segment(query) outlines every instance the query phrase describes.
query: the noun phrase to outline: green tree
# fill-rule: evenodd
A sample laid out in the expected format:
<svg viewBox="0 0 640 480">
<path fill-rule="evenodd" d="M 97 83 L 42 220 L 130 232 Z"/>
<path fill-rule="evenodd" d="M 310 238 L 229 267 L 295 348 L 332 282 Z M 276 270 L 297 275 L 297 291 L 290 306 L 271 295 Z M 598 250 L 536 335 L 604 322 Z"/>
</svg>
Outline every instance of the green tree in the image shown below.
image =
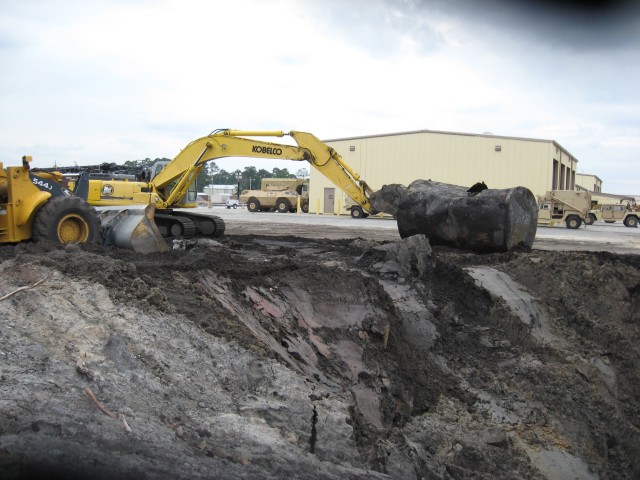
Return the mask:
<svg viewBox="0 0 640 480">
<path fill-rule="evenodd" d="M 253 178 L 253 179 L 258 178 L 258 173 L 256 167 L 250 166 L 246 167 L 242 173 L 242 178 L 248 180 L 248 179 Z"/>
<path fill-rule="evenodd" d="M 278 168 L 274 168 L 272 171 L 272 177 L 269 178 L 296 178 L 295 175 L 291 174 L 288 170 L 287 168 L 282 169 Z"/>
<path fill-rule="evenodd" d="M 197 177 L 195 181 L 196 191 L 199 192 L 203 192 L 205 186 L 209 185 L 209 177 L 208 173 L 206 169 L 203 169 Z"/>
</svg>

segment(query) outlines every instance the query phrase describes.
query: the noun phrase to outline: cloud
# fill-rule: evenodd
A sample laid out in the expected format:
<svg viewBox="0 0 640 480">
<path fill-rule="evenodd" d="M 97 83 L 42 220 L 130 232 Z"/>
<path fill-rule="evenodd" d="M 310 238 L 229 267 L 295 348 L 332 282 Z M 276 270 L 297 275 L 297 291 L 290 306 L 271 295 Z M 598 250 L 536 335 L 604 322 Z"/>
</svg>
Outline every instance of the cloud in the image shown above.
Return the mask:
<svg viewBox="0 0 640 480">
<path fill-rule="evenodd" d="M 0 80 L 0 158 L 7 164 L 31 153 L 37 166 L 57 164 L 85 164 L 173 156 L 187 143 L 218 128 L 303 130 L 324 138 L 332 138 L 426 129 L 555 139 L 576 156 L 584 168 L 601 168 L 601 155 L 610 163 L 624 164 L 638 153 L 632 138 L 639 138 L 640 84 L 640 45 L 635 10 L 625 3 L 588 12 L 542 2 L 447 0 L 418 1 L 414 0 L 274 0 L 270 2 L 243 0 L 76 1 L 72 0 L 8 1 L 0 9 L 0 57 L 5 73 Z"/>
<path fill-rule="evenodd" d="M 411 8 L 420 9 L 426 16 L 434 11 L 451 18 L 464 22 L 472 34 L 479 31 L 486 35 L 493 31 L 498 35 L 505 34 L 526 42 L 532 41 L 549 46 L 564 48 L 573 51 L 581 51 L 635 48 L 640 34 L 638 27 L 639 4 L 631 0 L 598 0 L 592 1 L 568 0 L 486 0 L 482 2 L 471 0 L 397 0 Z"/>
</svg>

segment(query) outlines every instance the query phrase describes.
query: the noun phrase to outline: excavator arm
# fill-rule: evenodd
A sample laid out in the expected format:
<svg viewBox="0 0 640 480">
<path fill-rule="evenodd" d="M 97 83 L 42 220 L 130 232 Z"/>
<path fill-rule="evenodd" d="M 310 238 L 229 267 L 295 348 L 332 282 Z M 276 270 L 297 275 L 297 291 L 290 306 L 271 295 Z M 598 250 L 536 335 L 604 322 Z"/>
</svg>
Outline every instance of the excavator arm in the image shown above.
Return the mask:
<svg viewBox="0 0 640 480">
<path fill-rule="evenodd" d="M 156 205 L 162 209 L 172 208 L 179 205 L 186 194 L 189 187 L 200 173 L 207 162 L 221 158 L 232 157 L 266 158 L 280 160 L 307 161 L 366 210 L 372 210 L 369 200 L 372 190 L 352 168 L 348 166 L 336 151 L 309 133 L 293 131 L 286 133 L 282 131 L 260 131 L 218 130 L 207 136 L 195 140 L 189 144 L 161 171 L 151 180 L 150 187 L 156 200 Z M 291 136 L 298 146 L 280 144 L 251 139 L 245 137 L 284 137 Z"/>
<path fill-rule="evenodd" d="M 190 187 L 209 161 L 227 157 L 241 157 L 299 161 L 305 161 L 312 165 L 368 212 L 373 213 L 369 198 L 373 192 L 354 170 L 347 165 L 336 151 L 308 133 L 294 131 L 287 133 L 280 131 L 244 131 L 227 129 L 214 131 L 209 135 L 192 141 L 174 158 L 159 170 L 155 167 L 145 182 L 122 179 L 90 179 L 85 194 L 90 205 L 103 208 L 99 216 L 107 243 L 134 249 L 144 253 L 167 250 L 163 237 L 177 237 L 188 238 L 195 235 L 221 237 L 225 230 L 224 220 L 218 216 L 187 211 L 191 206 L 183 202 Z M 290 136 L 297 145 L 291 145 L 268 142 L 254 138 Z M 131 207 L 135 205 L 145 205 L 145 210 L 130 208 L 115 211 L 112 207 Z"/>
<path fill-rule="evenodd" d="M 365 209 L 371 213 L 375 213 L 372 208 L 369 200 L 370 194 L 374 192 L 365 181 L 361 179 L 358 173 L 350 167 L 334 149 L 322 142 L 313 135 L 309 133 L 293 131 L 289 133 L 300 147 L 305 148 L 310 152 L 312 157 L 309 162 L 344 192 Z"/>
</svg>

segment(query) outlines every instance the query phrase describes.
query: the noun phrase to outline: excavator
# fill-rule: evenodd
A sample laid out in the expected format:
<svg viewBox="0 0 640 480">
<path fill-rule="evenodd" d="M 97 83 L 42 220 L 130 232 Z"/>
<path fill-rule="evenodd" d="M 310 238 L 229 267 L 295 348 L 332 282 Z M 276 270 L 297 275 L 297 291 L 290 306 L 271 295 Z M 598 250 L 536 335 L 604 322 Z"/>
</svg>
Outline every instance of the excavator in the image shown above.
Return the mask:
<svg viewBox="0 0 640 480">
<path fill-rule="evenodd" d="M 241 157 L 303 161 L 310 163 L 357 203 L 367 212 L 374 213 L 369 198 L 373 191 L 335 150 L 309 133 L 294 131 L 249 131 L 222 129 L 190 142 L 172 161 L 156 164 L 143 181 L 111 178 L 107 179 L 80 178 L 68 184 L 74 190 L 64 189 L 61 195 L 74 198 L 74 208 L 60 207 L 56 195 L 49 191 L 43 191 L 40 179 L 62 188 L 57 173 L 31 172 L 27 161 L 23 161 L 23 167 L 9 167 L 0 174 L 0 242 L 16 242 L 31 238 L 52 240 L 61 243 L 96 241 L 98 236 L 103 243 L 131 249 L 141 253 L 162 252 L 168 249 L 163 237 L 188 237 L 196 235 L 220 236 L 224 235 L 225 223 L 220 217 L 184 211 L 196 205 L 186 200 L 188 191 L 207 162 L 226 157 Z M 279 137 L 290 136 L 297 145 L 288 145 L 258 140 L 254 137 Z M 14 185 L 17 179 L 21 180 L 21 189 Z M 101 210 L 99 214 L 91 207 L 97 207 Z M 46 216 L 42 212 L 51 211 Z"/>
</svg>

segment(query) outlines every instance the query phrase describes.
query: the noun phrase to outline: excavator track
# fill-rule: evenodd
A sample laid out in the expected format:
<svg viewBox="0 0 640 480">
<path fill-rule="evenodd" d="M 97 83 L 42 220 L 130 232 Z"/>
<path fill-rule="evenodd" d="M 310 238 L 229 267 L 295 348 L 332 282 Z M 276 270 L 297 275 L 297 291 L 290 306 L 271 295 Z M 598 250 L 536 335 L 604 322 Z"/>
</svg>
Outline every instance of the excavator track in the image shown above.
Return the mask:
<svg viewBox="0 0 640 480">
<path fill-rule="evenodd" d="M 225 234 L 226 225 L 224 221 L 221 217 L 213 217 L 213 221 L 214 221 L 216 228 L 213 237 L 221 237 Z"/>
<path fill-rule="evenodd" d="M 216 238 L 222 237 L 224 234 L 226 226 L 224 221 L 221 217 L 212 215 L 205 215 L 188 212 L 180 211 L 179 215 L 190 219 L 195 225 L 198 235 L 201 235 Z"/>
<path fill-rule="evenodd" d="M 164 213 L 160 214 L 156 213 L 154 219 L 163 237 L 175 237 L 190 238 L 196 235 L 197 231 L 196 225 L 194 221 L 186 216 L 170 213 Z"/>
</svg>

